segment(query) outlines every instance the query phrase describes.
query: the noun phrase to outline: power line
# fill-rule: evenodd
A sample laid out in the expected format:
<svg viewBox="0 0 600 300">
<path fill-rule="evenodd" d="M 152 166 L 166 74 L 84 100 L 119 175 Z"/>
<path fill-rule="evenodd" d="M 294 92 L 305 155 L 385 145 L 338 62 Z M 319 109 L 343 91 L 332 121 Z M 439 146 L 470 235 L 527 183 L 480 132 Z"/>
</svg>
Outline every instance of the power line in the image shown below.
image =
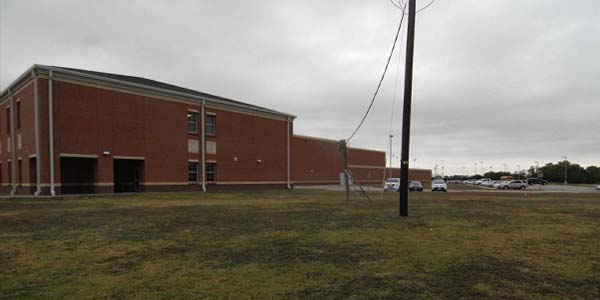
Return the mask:
<svg viewBox="0 0 600 300">
<path fill-rule="evenodd" d="M 394 40 L 393 44 L 382 75 L 380 79 L 374 94 L 368 107 L 363 117 L 357 127 L 351 135 L 346 141 L 350 141 L 356 134 L 362 126 L 368 115 L 374 103 L 379 92 L 384 79 L 391 61 L 401 30 L 405 14 L 403 12 Z"/>
<path fill-rule="evenodd" d="M 405 1 L 399 0 L 397 4 L 394 0 L 390 0 L 391 4 L 393 5 L 400 10 L 405 14 L 406 14 L 405 7 L 406 9 L 406 5 Z M 436 0 L 431 0 L 428 4 L 421 8 L 416 11 L 416 13 L 419 13 L 427 9 L 428 8 L 432 5 L 433 5 Z"/>
<path fill-rule="evenodd" d="M 415 12 L 418 13 L 419 13 L 423 11 L 432 5 L 433 5 L 436 0 L 431 0 L 429 3 L 420 9 Z"/>
</svg>

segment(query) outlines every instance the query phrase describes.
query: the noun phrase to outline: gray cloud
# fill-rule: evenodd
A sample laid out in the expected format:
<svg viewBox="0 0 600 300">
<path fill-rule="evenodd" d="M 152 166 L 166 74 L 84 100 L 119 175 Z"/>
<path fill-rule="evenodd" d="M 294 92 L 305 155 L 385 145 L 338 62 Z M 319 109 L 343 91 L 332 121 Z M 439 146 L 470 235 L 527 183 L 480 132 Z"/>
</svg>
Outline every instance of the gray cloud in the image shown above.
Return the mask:
<svg viewBox="0 0 600 300">
<path fill-rule="evenodd" d="M 286 0 L 238 1 L 45 1 L 1 0 L 0 5 L 0 88 L 4 88 L 31 64 L 38 63 L 82 68 L 147 77 L 299 115 L 294 128 L 297 133 L 340 139 L 350 134 L 367 106 L 385 62 L 400 14 L 388 1 L 291 1 Z M 535 161 L 555 161 L 565 154 L 578 163 L 600 165 L 600 100 L 600 60 L 596 58 L 600 43 L 600 2 L 588 0 L 566 2 L 555 0 L 501 1 L 437 0 L 435 5 L 418 15 L 411 151 L 419 167 L 432 167 L 444 160 L 448 173 L 472 172 L 475 161 L 502 170 L 502 164 L 529 166 Z M 397 64 L 403 57 L 396 56 L 380 97 L 362 130 L 352 143 L 356 146 L 386 150 Z M 400 136 L 401 96 L 395 106 L 394 135 Z M 399 138 L 395 138 L 395 148 L 399 148 Z M 397 95 L 403 94 L 401 83 Z"/>
</svg>

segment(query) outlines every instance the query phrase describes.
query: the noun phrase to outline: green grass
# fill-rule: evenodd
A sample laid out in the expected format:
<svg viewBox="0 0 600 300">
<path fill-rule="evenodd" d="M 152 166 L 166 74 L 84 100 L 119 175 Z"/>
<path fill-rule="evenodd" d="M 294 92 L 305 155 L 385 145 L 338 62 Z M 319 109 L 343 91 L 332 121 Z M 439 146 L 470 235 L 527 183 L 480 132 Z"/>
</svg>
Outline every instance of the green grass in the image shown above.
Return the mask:
<svg viewBox="0 0 600 300">
<path fill-rule="evenodd" d="M 0 299 L 359 299 L 600 299 L 600 195 L 590 195 L 462 193 L 411 193 L 411 218 L 397 218 L 397 193 L 374 193 L 371 205 L 355 197 L 350 204 L 346 203 L 341 192 L 296 191 L 205 194 L 196 193 L 156 194 L 114 197 L 67 198 L 60 200 L 0 200 Z"/>
</svg>

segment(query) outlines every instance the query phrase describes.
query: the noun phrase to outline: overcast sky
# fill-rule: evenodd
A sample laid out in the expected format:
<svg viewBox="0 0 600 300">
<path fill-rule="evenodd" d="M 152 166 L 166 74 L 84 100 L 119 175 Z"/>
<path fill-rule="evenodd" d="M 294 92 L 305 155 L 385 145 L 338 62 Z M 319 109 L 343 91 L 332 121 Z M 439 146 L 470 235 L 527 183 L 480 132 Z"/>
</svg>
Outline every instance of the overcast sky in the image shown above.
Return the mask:
<svg viewBox="0 0 600 300">
<path fill-rule="evenodd" d="M 35 63 L 79 68 L 145 77 L 298 115 L 294 133 L 336 139 L 347 138 L 361 118 L 384 67 L 401 14 L 388 0 L 363 0 L 149 1 L 61 1 L 0 0 L 0 90 Z M 439 0 L 417 16 L 417 24 L 411 146 L 411 165 L 423 168 L 445 167 L 446 174 L 474 173 L 475 163 L 496 170 L 510 169 L 559 160 L 564 156 L 583 165 L 600 164 L 600 1 L 594 0 Z M 397 52 L 380 95 L 364 126 L 352 142 L 352 146 L 387 150 L 396 73 L 405 49 L 402 42 L 402 52 Z M 399 156 L 403 84 L 398 85 L 393 126 L 395 154 Z M 419 8 L 430 0 L 417 0 Z M 400 69 L 400 84 L 404 69 Z"/>
</svg>

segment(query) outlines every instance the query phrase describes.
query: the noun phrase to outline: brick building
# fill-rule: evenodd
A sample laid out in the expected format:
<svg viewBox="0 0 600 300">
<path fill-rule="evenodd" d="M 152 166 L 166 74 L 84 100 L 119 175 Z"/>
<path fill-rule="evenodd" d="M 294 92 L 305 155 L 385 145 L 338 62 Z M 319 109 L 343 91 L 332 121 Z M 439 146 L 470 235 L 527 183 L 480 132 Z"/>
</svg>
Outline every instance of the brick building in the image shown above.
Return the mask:
<svg viewBox="0 0 600 300">
<path fill-rule="evenodd" d="M 222 187 L 265 186 L 289 187 L 295 184 L 315 184 L 338 183 L 342 164 L 336 141 L 293 135 L 293 124 L 295 116 L 237 101 L 203 93 L 143 78 L 68 68 L 34 65 L 0 94 L 0 191 L 4 194 L 38 194 L 42 195 L 66 193 L 159 191 L 168 190 L 204 190 Z M 358 182 L 379 183 L 383 179 L 385 167 L 385 152 L 349 148 L 349 165 Z"/>
</svg>

